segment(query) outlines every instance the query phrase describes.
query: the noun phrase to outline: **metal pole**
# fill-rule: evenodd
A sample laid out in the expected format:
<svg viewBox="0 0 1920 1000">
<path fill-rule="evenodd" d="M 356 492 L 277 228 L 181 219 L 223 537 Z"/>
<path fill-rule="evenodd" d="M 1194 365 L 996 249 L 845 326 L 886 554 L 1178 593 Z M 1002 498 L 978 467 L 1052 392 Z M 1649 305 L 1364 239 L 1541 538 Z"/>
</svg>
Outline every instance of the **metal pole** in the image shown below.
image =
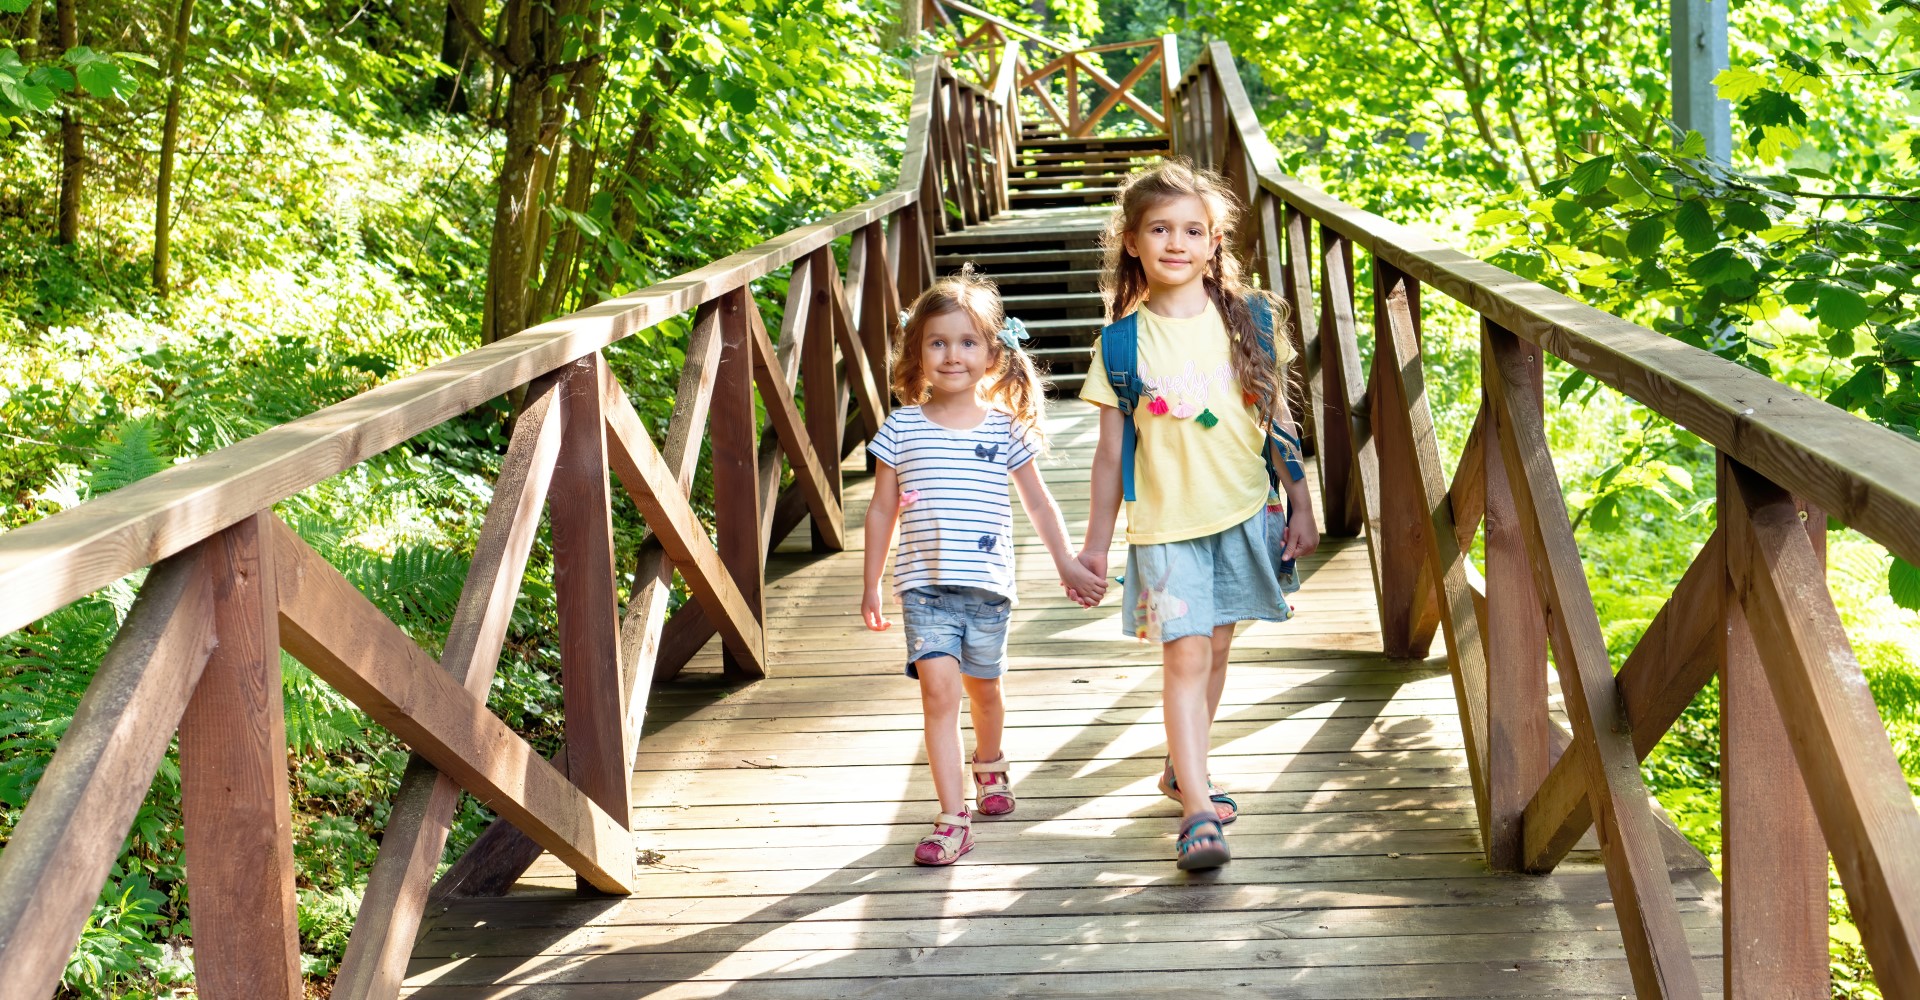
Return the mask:
<svg viewBox="0 0 1920 1000">
<path fill-rule="evenodd" d="M 1732 150 L 1730 103 L 1717 97 L 1713 77 L 1729 67 L 1728 0 L 1671 0 L 1670 17 L 1672 49 L 1672 95 L 1675 125 L 1682 131 L 1699 131 L 1706 140 L 1706 155 L 1719 163 L 1729 164 Z"/>
</svg>

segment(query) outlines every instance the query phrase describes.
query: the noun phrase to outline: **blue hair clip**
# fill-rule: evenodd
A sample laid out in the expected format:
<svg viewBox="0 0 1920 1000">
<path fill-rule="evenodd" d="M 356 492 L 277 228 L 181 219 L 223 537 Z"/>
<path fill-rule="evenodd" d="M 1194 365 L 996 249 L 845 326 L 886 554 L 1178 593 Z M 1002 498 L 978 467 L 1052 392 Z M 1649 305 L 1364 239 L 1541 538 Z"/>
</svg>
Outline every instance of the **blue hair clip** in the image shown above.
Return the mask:
<svg viewBox="0 0 1920 1000">
<path fill-rule="evenodd" d="M 999 337 L 1003 344 L 1010 349 L 1017 351 L 1021 349 L 1021 343 L 1031 339 L 1031 335 L 1027 330 L 1023 322 L 1017 318 L 1007 317 L 998 333 Z"/>
</svg>

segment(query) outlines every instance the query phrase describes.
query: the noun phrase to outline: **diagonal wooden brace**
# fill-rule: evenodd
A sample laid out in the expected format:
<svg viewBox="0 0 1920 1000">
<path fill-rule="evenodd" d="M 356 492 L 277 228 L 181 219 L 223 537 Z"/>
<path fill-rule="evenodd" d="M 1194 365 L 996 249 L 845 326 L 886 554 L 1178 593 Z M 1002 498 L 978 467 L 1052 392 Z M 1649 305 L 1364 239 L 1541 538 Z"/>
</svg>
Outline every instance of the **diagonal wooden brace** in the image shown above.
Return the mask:
<svg viewBox="0 0 1920 1000">
<path fill-rule="evenodd" d="M 494 811 L 510 821 L 601 891 L 625 895 L 633 886 L 633 843 L 626 821 L 612 817 L 557 771 L 409 638 L 284 523 L 272 520 L 283 644 L 296 658 Z"/>
<path fill-rule="evenodd" d="M 603 379 L 603 405 L 608 431 L 608 455 L 611 466 L 691 590 L 718 628 L 724 642 L 735 654 L 765 670 L 764 632 L 706 534 L 678 483 L 676 475 L 661 456 L 616 379 Z"/>
</svg>

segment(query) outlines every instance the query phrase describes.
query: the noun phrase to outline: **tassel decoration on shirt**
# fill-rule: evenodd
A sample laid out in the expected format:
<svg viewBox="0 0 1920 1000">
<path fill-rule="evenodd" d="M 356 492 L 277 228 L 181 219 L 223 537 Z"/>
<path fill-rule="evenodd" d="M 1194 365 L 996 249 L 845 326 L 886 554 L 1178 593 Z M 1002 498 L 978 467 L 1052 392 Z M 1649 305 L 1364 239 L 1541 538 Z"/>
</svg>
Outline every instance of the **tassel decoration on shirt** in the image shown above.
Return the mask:
<svg viewBox="0 0 1920 1000">
<path fill-rule="evenodd" d="M 1211 428 L 1219 422 L 1219 418 L 1209 409 L 1205 409 L 1195 418 L 1196 422 L 1204 427 Z"/>
<path fill-rule="evenodd" d="M 1169 406 L 1164 397 L 1155 396 L 1150 402 L 1148 406 L 1148 411 L 1154 415 L 1166 415 L 1169 410 Z"/>
</svg>

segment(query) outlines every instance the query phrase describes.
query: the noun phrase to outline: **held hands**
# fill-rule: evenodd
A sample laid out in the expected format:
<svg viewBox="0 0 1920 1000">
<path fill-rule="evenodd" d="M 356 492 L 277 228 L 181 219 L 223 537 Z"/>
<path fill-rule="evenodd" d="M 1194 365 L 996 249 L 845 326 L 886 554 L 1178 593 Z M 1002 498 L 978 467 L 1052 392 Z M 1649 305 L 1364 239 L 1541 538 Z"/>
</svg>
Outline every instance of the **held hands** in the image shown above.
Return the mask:
<svg viewBox="0 0 1920 1000">
<path fill-rule="evenodd" d="M 891 623 L 884 614 L 880 591 L 873 587 L 867 587 L 864 592 L 861 609 L 862 619 L 868 629 L 874 631 L 883 631 L 889 628 Z"/>
<path fill-rule="evenodd" d="M 1108 582 L 1103 575 L 1094 573 L 1077 559 L 1066 561 L 1057 565 L 1062 585 L 1071 599 L 1084 608 L 1091 608 L 1098 605 L 1104 597 Z"/>
<path fill-rule="evenodd" d="M 1106 574 L 1107 558 L 1104 553 L 1081 552 L 1074 560 L 1059 567 L 1062 584 L 1069 596 L 1084 608 L 1091 608 L 1098 605 L 1104 597 L 1109 581 Z"/>
</svg>

